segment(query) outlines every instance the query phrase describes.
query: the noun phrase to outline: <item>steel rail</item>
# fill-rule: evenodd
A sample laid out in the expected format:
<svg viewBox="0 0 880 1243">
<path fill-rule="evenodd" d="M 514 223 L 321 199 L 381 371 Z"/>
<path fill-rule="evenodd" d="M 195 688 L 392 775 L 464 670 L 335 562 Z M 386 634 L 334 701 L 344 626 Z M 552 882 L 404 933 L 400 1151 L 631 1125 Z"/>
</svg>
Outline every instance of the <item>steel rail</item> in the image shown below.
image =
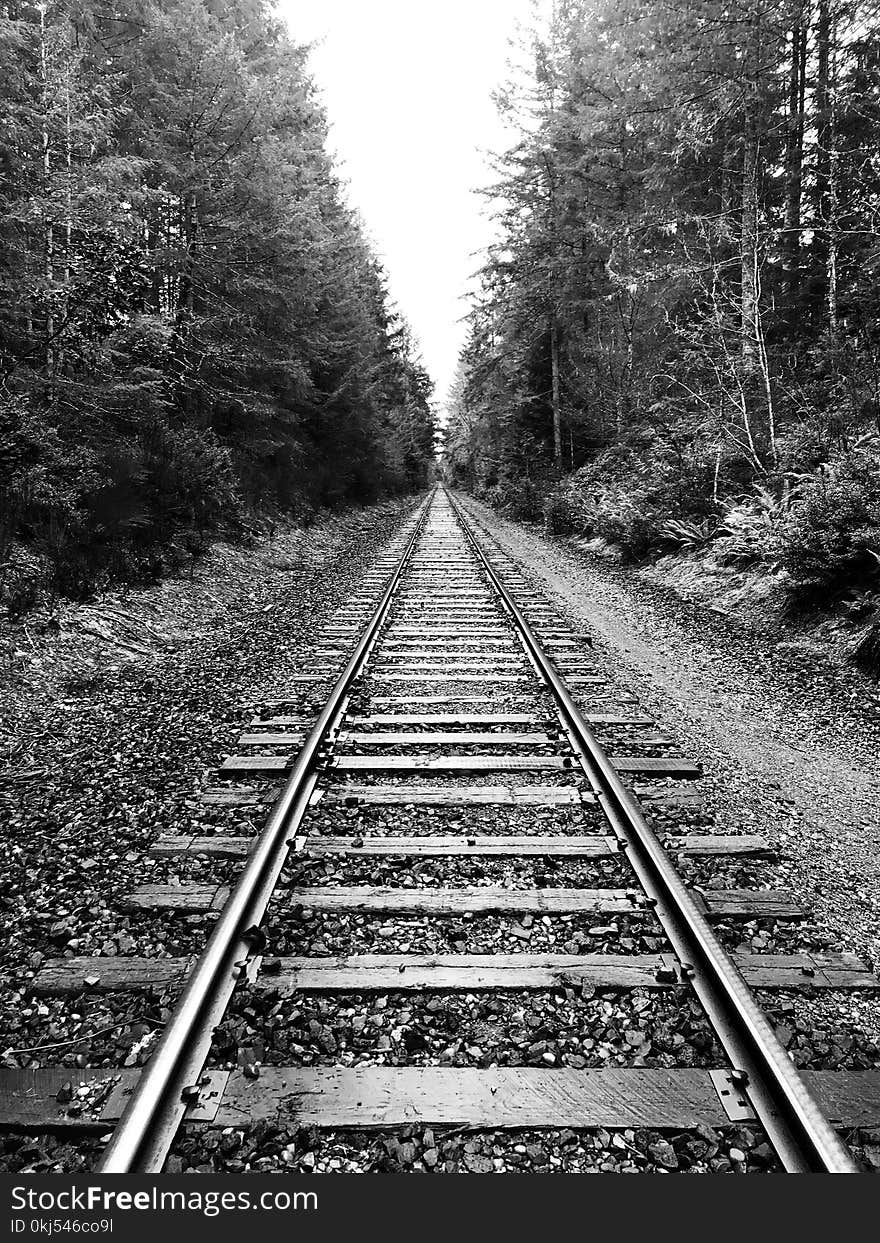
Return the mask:
<svg viewBox="0 0 880 1243">
<path fill-rule="evenodd" d="M 215 1022 L 219 1022 L 248 956 L 261 939 L 256 927 L 268 904 L 295 833 L 306 812 L 316 783 L 321 748 L 342 716 L 351 686 L 362 670 L 372 650 L 421 533 L 436 489 L 432 489 L 419 512 L 414 530 L 369 621 L 307 739 L 209 939 L 184 988 L 160 1040 L 142 1074 L 97 1166 L 98 1173 L 158 1172 L 189 1107 L 198 1103 L 198 1084 L 209 1051 Z"/>
<path fill-rule="evenodd" d="M 733 1084 L 745 1095 L 787 1172 L 859 1173 L 853 1158 L 806 1087 L 734 962 L 724 949 L 644 817 L 636 799 L 623 782 L 575 702 L 564 681 L 486 555 L 457 500 L 443 488 L 464 533 L 508 614 L 533 665 L 552 693 L 580 763 L 621 846 L 630 861 L 681 964 L 681 974 L 694 988 L 731 1064 Z"/>
</svg>

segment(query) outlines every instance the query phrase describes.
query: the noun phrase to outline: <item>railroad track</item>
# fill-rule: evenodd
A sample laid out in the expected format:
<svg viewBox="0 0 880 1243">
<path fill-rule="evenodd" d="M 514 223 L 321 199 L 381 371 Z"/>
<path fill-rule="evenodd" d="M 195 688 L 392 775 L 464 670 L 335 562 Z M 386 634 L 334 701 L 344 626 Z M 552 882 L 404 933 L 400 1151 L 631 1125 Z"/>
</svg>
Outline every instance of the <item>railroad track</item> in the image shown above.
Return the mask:
<svg viewBox="0 0 880 1243">
<path fill-rule="evenodd" d="M 485 1131 L 602 1130 L 662 1132 L 750 1125 L 785 1170 L 849 1172 L 857 1168 L 838 1131 L 880 1124 L 880 1073 L 826 1069 L 799 1075 L 754 994 L 877 989 L 878 979 L 851 954 L 741 952 L 739 928 L 795 926 L 804 912 L 762 878 L 769 847 L 759 835 L 694 831 L 692 809 L 700 771 L 599 665 L 589 647 L 482 533 L 455 499 L 440 487 L 428 499 L 337 620 L 316 637 L 313 666 L 296 676 L 283 698 L 250 706 L 238 748 L 200 799 L 217 819 L 216 832 L 161 837 L 151 855 L 174 879 L 140 886 L 125 899 L 129 919 L 176 924 L 216 920 L 208 944 L 184 957 L 65 957 L 43 963 L 32 984 L 38 996 L 180 989 L 177 1001 L 147 1065 L 72 1071 L 67 1067 L 0 1072 L 0 1120 L 7 1126 L 113 1132 L 97 1168 L 105 1172 L 161 1169 L 181 1130 L 220 1133 L 279 1121 L 336 1133 L 426 1127 Z M 567 1006 L 565 1039 L 547 1039 L 528 1002 L 550 994 Z M 425 996 L 450 1037 L 439 1053 L 411 1011 Z M 683 1014 L 699 1038 L 662 1041 Z M 597 1016 L 614 1012 L 604 1039 L 595 1040 Z"/>
</svg>

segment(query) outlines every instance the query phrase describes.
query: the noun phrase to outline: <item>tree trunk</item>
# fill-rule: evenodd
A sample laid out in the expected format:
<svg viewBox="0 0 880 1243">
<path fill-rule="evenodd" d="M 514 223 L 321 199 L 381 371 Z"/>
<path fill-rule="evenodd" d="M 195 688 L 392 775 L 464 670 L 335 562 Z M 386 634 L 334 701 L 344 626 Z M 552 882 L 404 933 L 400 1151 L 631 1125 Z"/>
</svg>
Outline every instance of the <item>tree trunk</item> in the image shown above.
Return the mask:
<svg viewBox="0 0 880 1243">
<path fill-rule="evenodd" d="M 803 164 L 805 81 L 807 38 L 807 25 L 804 12 L 804 0 L 796 0 L 793 28 L 791 34 L 786 149 L 785 212 L 783 246 L 783 260 L 789 317 L 794 324 L 800 282 L 801 215 Z"/>
<path fill-rule="evenodd" d="M 554 464 L 558 469 L 562 470 L 562 442 L 559 355 L 559 334 L 555 311 L 552 315 L 550 332 L 552 389 L 551 397 L 553 424 L 554 452 Z"/>
<path fill-rule="evenodd" d="M 831 118 L 829 80 L 831 36 L 831 0 L 819 0 L 816 29 L 816 87 L 815 91 L 816 129 L 816 147 L 814 191 L 815 265 L 814 274 L 818 296 L 818 302 L 824 311 L 827 307 L 828 292 L 827 281 L 829 242 L 828 233 L 830 176 L 831 132 Z"/>
<path fill-rule="evenodd" d="M 760 159 L 759 77 L 762 59 L 762 12 L 760 2 L 753 8 L 744 71 L 744 126 L 741 189 L 740 265 L 741 280 L 740 307 L 741 373 L 739 379 L 744 429 L 756 461 L 761 463 L 760 440 L 756 443 L 753 428 L 759 425 L 758 416 L 763 368 L 760 299 L 758 203 Z"/>
<path fill-rule="evenodd" d="M 180 335 L 185 338 L 188 334 L 193 308 L 193 278 L 195 259 L 197 226 L 196 211 L 196 192 L 192 190 L 186 193 L 181 203 L 181 232 L 183 240 L 183 261 L 179 285 L 177 309 L 177 322 Z"/>
<path fill-rule="evenodd" d="M 756 328 L 758 309 L 758 219 L 757 208 L 759 144 L 754 106 L 751 100 L 747 103 L 747 110 L 743 154 L 741 194 L 741 343 L 744 368 L 747 372 L 754 371 L 757 360 L 757 337 Z"/>
<path fill-rule="evenodd" d="M 54 401 L 54 355 L 53 338 L 55 325 L 52 310 L 52 286 L 54 281 L 55 241 L 52 214 L 51 166 L 49 121 L 49 111 L 50 105 L 48 75 L 49 71 L 45 8 L 40 5 L 40 70 L 42 94 L 43 126 L 41 135 L 42 145 L 42 165 L 44 188 L 47 205 L 47 215 L 44 245 L 44 273 L 46 284 L 46 309 L 45 326 L 46 344 L 45 365 L 51 393 Z"/>
<path fill-rule="evenodd" d="M 63 342 L 63 328 L 66 327 L 70 311 L 70 291 L 72 272 L 71 262 L 73 233 L 73 177 L 71 103 L 70 87 L 71 67 L 71 49 L 68 36 L 65 51 L 65 173 L 64 284 L 61 340 L 56 356 L 56 370 L 63 375 L 65 366 Z"/>
<path fill-rule="evenodd" d="M 836 344 L 838 337 L 838 254 L 839 239 L 838 198 L 837 108 L 836 89 L 837 49 L 837 23 L 836 14 L 831 16 L 829 30 L 828 67 L 828 122 L 826 131 L 828 170 L 827 214 L 826 223 L 827 248 L 826 263 L 826 305 L 828 330 L 832 343 Z"/>
</svg>

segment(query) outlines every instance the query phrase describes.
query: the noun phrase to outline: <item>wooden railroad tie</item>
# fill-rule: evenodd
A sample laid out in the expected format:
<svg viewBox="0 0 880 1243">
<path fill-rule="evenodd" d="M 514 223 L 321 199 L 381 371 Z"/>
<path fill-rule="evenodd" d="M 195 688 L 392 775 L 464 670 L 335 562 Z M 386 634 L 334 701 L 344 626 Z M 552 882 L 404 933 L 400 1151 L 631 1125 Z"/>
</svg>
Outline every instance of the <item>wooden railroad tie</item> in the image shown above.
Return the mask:
<svg viewBox="0 0 880 1243">
<path fill-rule="evenodd" d="M 256 1080 L 242 1070 L 209 1072 L 198 1101 L 188 1110 L 188 1120 L 217 1128 L 246 1128 L 266 1118 L 279 1125 L 374 1129 L 409 1124 L 500 1129 L 620 1128 L 688 1129 L 702 1125 L 719 1127 L 750 1116 L 737 1105 L 736 1092 L 726 1071 L 642 1068 L 573 1069 L 410 1067 L 371 1066 L 347 1068 L 264 1067 Z M 0 1126 L 101 1132 L 120 1118 L 140 1073 L 138 1069 L 104 1068 L 94 1070 L 1 1068 L 0 1073 Z M 806 1084 L 831 1122 L 844 1129 L 880 1125 L 880 1070 L 802 1072 Z M 75 1096 L 71 1103 L 57 1099 L 70 1092 Z"/>
<path fill-rule="evenodd" d="M 273 970 L 256 973 L 254 988 L 284 994 L 303 992 L 348 993 L 410 991 L 538 991 L 592 985 L 598 989 L 627 991 L 636 988 L 667 990 L 684 984 L 672 955 L 564 954 L 523 953 L 511 954 L 354 954 L 323 958 L 285 957 L 271 960 Z M 157 959 L 115 956 L 47 959 L 29 986 L 35 995 L 72 995 L 140 990 L 155 993 L 181 987 L 195 960 L 191 958 Z M 855 955 L 834 953 L 731 955 L 750 987 L 774 990 L 880 990 L 880 979 Z"/>
<path fill-rule="evenodd" d="M 374 913 L 383 915 L 453 917 L 465 914 L 580 914 L 651 913 L 647 901 L 634 890 L 578 888 L 506 889 L 489 886 L 449 888 L 400 888 L 389 886 L 294 887 L 285 891 L 288 902 L 318 913 Z M 783 890 L 709 889 L 692 894 L 709 919 L 762 920 L 800 919 L 805 913 Z M 123 909 L 130 911 L 165 911 L 181 914 L 218 913 L 229 896 L 228 887 L 196 884 L 166 885 L 143 885 L 121 900 Z"/>
<path fill-rule="evenodd" d="M 307 837 L 301 841 L 303 855 L 390 856 L 423 856 L 428 857 L 467 856 L 608 858 L 618 853 L 617 841 L 612 835 L 595 833 L 588 835 L 564 835 L 549 837 L 534 835 L 456 835 L 361 837 Z M 747 834 L 735 835 L 689 834 L 666 841 L 669 852 L 696 857 L 764 857 L 771 853 L 767 840 L 759 835 Z M 255 842 L 255 838 L 219 834 L 211 836 L 175 835 L 161 836 L 148 852 L 155 857 L 189 854 L 220 858 L 245 858 Z"/>
<path fill-rule="evenodd" d="M 571 756 L 465 755 L 436 756 L 424 755 L 333 755 L 328 762 L 329 767 L 339 772 L 460 772 L 551 771 L 579 773 Z M 614 755 L 610 758 L 620 773 L 646 773 L 687 778 L 700 777 L 702 769 L 681 756 L 639 757 Z M 252 754 L 228 756 L 219 770 L 220 776 L 232 776 L 282 773 L 292 766 L 295 755 Z"/>
</svg>

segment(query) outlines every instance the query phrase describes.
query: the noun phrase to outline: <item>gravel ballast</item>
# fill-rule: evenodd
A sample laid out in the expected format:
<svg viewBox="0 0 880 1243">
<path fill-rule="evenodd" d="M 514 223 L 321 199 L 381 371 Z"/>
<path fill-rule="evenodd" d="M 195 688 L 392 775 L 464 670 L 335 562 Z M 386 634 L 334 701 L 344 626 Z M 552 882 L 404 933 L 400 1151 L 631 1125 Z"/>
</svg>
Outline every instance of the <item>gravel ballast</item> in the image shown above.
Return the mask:
<svg viewBox="0 0 880 1243">
<path fill-rule="evenodd" d="M 680 597 L 637 572 L 508 520 L 464 496 L 465 508 L 559 610 L 575 630 L 583 630 L 612 675 L 635 694 L 640 706 L 680 743 L 680 751 L 702 762 L 705 774 L 699 785 L 718 832 L 763 832 L 781 852 L 773 883 L 801 902 L 832 948 L 858 953 L 876 969 L 880 961 L 880 689 L 832 651 L 799 640 L 797 629 L 761 628 Z M 863 1011 L 876 1039 L 880 1039 L 880 1007 L 870 1002 Z"/>
<path fill-rule="evenodd" d="M 317 532 L 291 535 L 293 549 L 251 550 L 247 562 L 171 590 L 170 631 L 144 652 L 83 663 L 68 627 L 39 637 L 57 648 L 38 691 L 13 668 L 19 726 L 12 770 L 0 796 L 11 790 L 15 821 L 10 911 L 14 948 L 4 959 L 10 985 L 0 1019 L 5 1066 L 61 1065 L 86 1075 L 91 1067 L 143 1066 L 170 1015 L 177 988 L 35 999 L 28 985 L 47 957 L 128 954 L 157 960 L 198 954 L 219 914 L 126 911 L 125 897 L 140 885 L 229 885 L 242 863 L 208 854 L 148 857 L 147 848 L 160 835 L 254 835 L 267 809 L 202 806 L 196 795 L 217 780 L 218 761 L 251 745 L 271 753 L 273 743 L 237 744 L 255 713 L 313 719 L 351 643 L 326 632 L 367 615 L 345 603 L 377 551 L 412 510 L 412 501 L 326 522 Z M 261 1067 L 328 1068 L 368 1067 L 705 1069 L 725 1065 L 725 1057 L 689 987 L 607 989 L 564 976 L 539 991 L 405 989 L 379 994 L 357 977 L 340 992 L 287 992 L 271 984 L 281 956 L 345 957 L 360 954 L 658 954 L 671 949 L 623 854 L 605 858 L 362 854 L 368 836 L 480 835 L 609 832 L 579 769 L 392 772 L 325 768 L 322 787 L 565 787 L 588 803 L 562 807 L 374 805 L 319 800 L 305 817 L 304 837 L 352 837 L 351 849 L 331 854 L 297 848 L 289 856 L 261 929 L 265 976 L 255 985 L 241 978 L 225 1017 L 216 1029 L 210 1063 L 258 1079 Z M 166 1168 L 179 1171 L 570 1172 L 761 1172 L 778 1168 L 758 1126 L 671 1131 L 443 1129 L 419 1124 L 363 1133 L 286 1125 L 181 1130 Z M 635 727 L 597 722 L 596 732 L 609 752 L 640 757 L 686 756 L 706 767 L 705 781 L 630 777 L 660 838 L 667 838 L 686 882 L 700 889 L 788 889 L 784 836 L 761 817 L 764 786 L 748 802 L 743 759 L 681 724 L 684 704 L 663 695 L 589 618 L 590 600 L 574 594 L 557 616 L 544 611 L 537 626 L 562 632 L 571 618 L 582 644 L 559 655 L 558 668 L 602 676 L 601 684 L 574 688 L 586 711 L 653 718 Z M 880 1066 L 875 1022 L 862 997 L 771 993 L 762 999 L 794 1064 L 809 1069 L 864 1070 Z M 432 896 L 462 887 L 478 892 L 559 889 L 617 889 L 638 907 L 633 913 L 504 914 L 476 911 L 429 913 Z M 807 919 L 723 920 L 716 931 L 730 950 L 752 953 L 854 948 L 799 894 Z M 0 1167 L 26 1171 L 78 1169 L 101 1147 L 93 1136 L 69 1142 L 39 1135 L 31 1145 L 0 1139 Z M 350 699 L 349 715 L 442 711 L 416 701 L 439 690 L 428 674 L 399 684 L 366 674 Z M 453 704 L 486 691 L 482 711 L 532 712 L 546 729 L 552 699 L 531 676 L 521 684 L 441 683 Z M 704 831 L 768 835 L 783 858 L 675 856 L 679 834 Z M 374 887 L 387 894 L 384 911 L 321 910 L 323 900 L 297 891 Z M 418 744 L 384 747 L 382 753 L 424 751 L 435 761 L 460 751 L 458 744 Z M 415 888 L 427 893 L 411 914 L 393 912 Z M 291 689 L 291 676 L 318 668 L 324 679 Z M 334 754 L 369 753 L 377 748 L 343 739 Z M 527 750 L 567 754 L 566 740 L 555 740 Z M 265 793 L 277 788 L 277 776 L 243 781 Z M 872 1137 L 858 1136 L 860 1158 L 871 1168 Z M 128 592 L 125 609 L 137 618 L 142 599 Z M 481 754 L 507 753 L 507 745 L 479 744 Z M 22 897 L 36 892 L 35 909 L 21 915 Z M 34 740 L 25 756 L 17 740 Z"/>
<path fill-rule="evenodd" d="M 2 633 L 17 654 L 4 673 L 0 805 L 5 819 L 0 909 L 4 934 L 0 948 L 5 1004 L 0 1015 L 0 1063 L 11 1067 L 58 1062 L 59 1050 L 29 1059 L 26 1054 L 2 1055 L 5 1050 L 61 1041 L 70 1033 L 57 1024 L 53 1040 L 39 1031 L 41 1014 L 24 1014 L 21 999 L 43 958 L 71 954 L 175 954 L 200 949 L 211 923 L 197 916 L 182 922 L 183 936 L 121 912 L 123 895 L 165 873 L 169 865 L 145 858 L 147 849 L 159 835 L 209 832 L 219 821 L 232 832 L 254 821 L 240 810 L 201 806 L 196 797 L 249 721 L 245 704 L 285 693 L 290 673 L 308 664 L 317 631 L 346 606 L 379 550 L 391 540 L 416 503 L 410 499 L 325 519 L 308 530 L 293 529 L 256 548 L 216 547 L 192 575 L 102 598 L 91 605 L 61 606 L 51 627 L 31 619 Z M 293 697 L 305 713 L 312 711 L 312 691 Z M 129 1018 L 126 1001 L 119 1018 Z"/>
</svg>

